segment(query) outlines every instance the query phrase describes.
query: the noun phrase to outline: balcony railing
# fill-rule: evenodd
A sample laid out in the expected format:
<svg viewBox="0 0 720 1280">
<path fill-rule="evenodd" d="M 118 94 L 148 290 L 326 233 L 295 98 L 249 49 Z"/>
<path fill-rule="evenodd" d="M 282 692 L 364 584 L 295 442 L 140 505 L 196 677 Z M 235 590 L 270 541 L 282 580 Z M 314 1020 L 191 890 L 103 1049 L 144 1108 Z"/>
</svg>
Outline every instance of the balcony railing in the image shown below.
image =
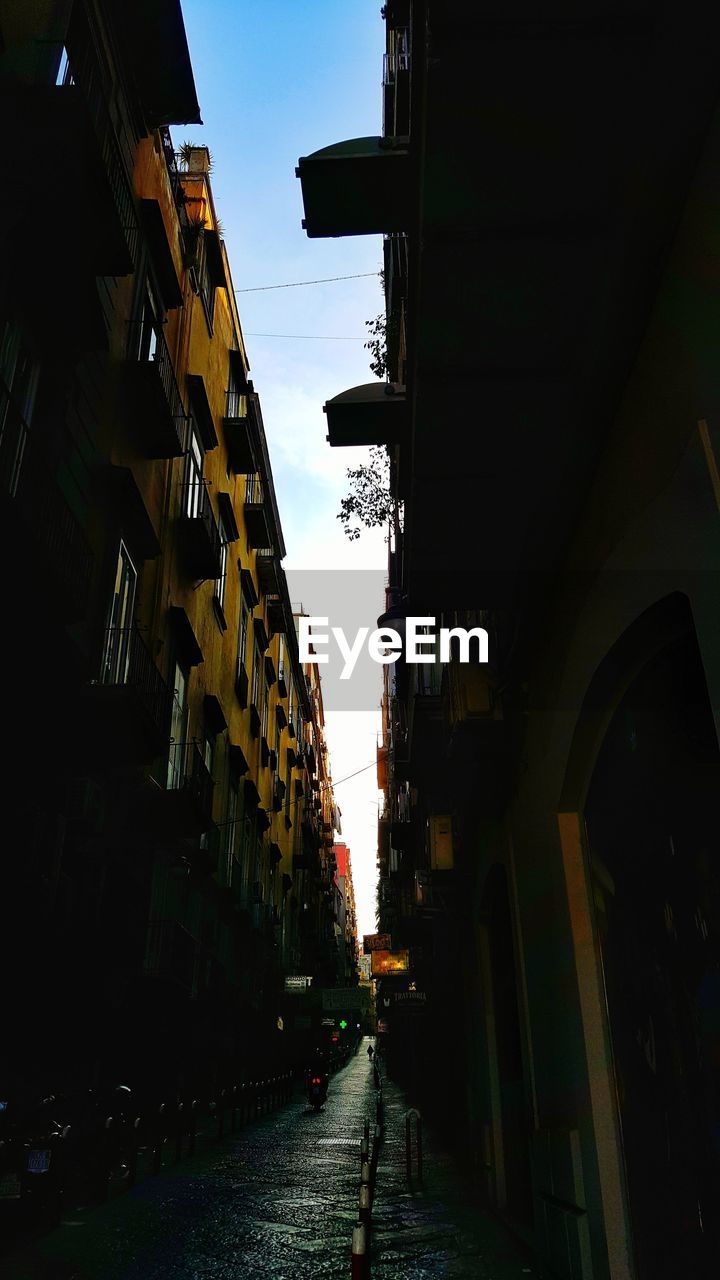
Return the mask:
<svg viewBox="0 0 720 1280">
<path fill-rule="evenodd" d="M 100 679 L 101 685 L 124 686 L 131 689 L 149 720 L 156 730 L 159 740 L 166 739 L 169 725 L 172 694 L 160 673 L 139 631 L 135 628 L 123 628 L 111 627 L 106 630 Z"/>
<path fill-rule="evenodd" d="M 221 536 L 212 509 L 205 482 L 199 479 L 188 479 L 182 485 L 180 528 L 182 548 L 188 570 L 194 579 L 213 579 L 221 577 Z"/>
<path fill-rule="evenodd" d="M 398 72 L 409 72 L 410 58 L 409 52 L 407 48 L 401 48 L 383 55 L 383 87 L 396 83 Z"/>
<path fill-rule="evenodd" d="M 238 390 L 232 389 L 228 389 L 226 395 L 226 405 L 225 416 L 230 419 L 243 419 L 247 417 L 247 394 Z"/>
<path fill-rule="evenodd" d="M 22 522 L 25 534 L 38 553 L 38 562 L 44 565 L 60 614 L 67 620 L 79 617 L 86 606 L 92 571 L 93 555 L 89 542 L 67 503 L 41 452 L 39 443 L 11 398 L 4 384 L 0 381 L 0 487 L 9 504 L 8 515 L 16 512 Z"/>
<path fill-rule="evenodd" d="M 148 335 L 143 328 L 147 322 L 141 321 L 131 325 L 131 361 L 129 369 L 134 391 L 133 409 L 144 452 L 150 458 L 180 457 L 185 451 L 188 419 L 176 380 L 172 361 L 161 326 L 152 324 L 152 333 Z M 152 353 L 141 358 L 137 353 L 147 345 Z"/>
<path fill-rule="evenodd" d="M 200 830 L 208 830 L 212 822 L 212 810 L 214 783 L 211 775 L 205 763 L 199 743 L 194 740 L 183 742 L 171 742 L 168 754 L 168 766 L 166 788 L 168 792 L 181 793 L 189 802 Z"/>
<path fill-rule="evenodd" d="M 111 193 L 119 224 L 122 230 L 129 262 L 124 265 L 125 271 L 133 270 L 137 261 L 139 238 L 139 227 L 130 183 L 105 98 L 97 56 L 91 40 L 75 38 L 62 63 L 64 69 L 60 86 L 63 93 L 80 93 L 89 115 L 99 148 L 102 164 Z"/>
</svg>

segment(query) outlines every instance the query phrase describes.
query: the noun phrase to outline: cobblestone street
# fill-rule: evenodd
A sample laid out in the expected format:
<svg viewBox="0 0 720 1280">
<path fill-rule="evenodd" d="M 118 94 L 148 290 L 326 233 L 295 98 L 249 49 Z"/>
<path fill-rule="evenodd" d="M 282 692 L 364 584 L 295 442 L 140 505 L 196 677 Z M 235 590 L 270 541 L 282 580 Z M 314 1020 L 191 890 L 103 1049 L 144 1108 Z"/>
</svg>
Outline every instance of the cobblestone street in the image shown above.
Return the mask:
<svg viewBox="0 0 720 1280">
<path fill-rule="evenodd" d="M 332 1079 L 326 1109 L 315 1115 L 299 1095 L 284 1109 L 256 1120 L 217 1148 L 146 1179 L 98 1210 L 66 1213 L 59 1228 L 0 1262 L 1 1280 L 238 1280 L 242 1277 L 288 1280 L 349 1276 L 351 1229 L 357 1218 L 359 1144 L 365 1118 L 374 1119 L 376 1095 L 364 1044 L 357 1055 Z M 387 1136 L 381 1152 L 373 1223 L 372 1274 L 387 1280 L 420 1280 L 433 1276 L 501 1280 L 540 1274 L 502 1229 L 473 1208 L 451 1161 L 428 1143 L 424 1192 L 408 1193 L 405 1177 L 404 1148 L 405 1099 L 396 1085 L 385 1084 Z"/>
</svg>

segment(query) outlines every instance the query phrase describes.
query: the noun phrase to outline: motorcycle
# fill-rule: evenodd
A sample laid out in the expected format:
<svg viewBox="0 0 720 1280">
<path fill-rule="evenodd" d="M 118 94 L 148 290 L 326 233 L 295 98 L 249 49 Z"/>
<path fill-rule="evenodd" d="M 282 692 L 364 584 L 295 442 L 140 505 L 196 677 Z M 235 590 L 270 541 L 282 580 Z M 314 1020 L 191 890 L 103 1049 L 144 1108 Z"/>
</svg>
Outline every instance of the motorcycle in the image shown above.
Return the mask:
<svg viewBox="0 0 720 1280">
<path fill-rule="evenodd" d="M 327 1099 L 328 1086 L 328 1078 L 314 1071 L 309 1074 L 307 1081 L 307 1096 L 309 1104 L 315 1111 L 319 1111 L 322 1107 Z"/>
</svg>

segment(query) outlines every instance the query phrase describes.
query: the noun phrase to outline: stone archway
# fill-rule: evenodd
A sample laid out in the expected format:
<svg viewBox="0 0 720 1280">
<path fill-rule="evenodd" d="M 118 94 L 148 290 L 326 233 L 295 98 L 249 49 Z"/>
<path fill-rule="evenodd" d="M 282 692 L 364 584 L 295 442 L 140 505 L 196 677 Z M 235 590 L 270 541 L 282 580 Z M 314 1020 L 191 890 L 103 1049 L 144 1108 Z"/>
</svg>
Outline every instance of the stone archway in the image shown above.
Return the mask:
<svg viewBox="0 0 720 1280">
<path fill-rule="evenodd" d="M 621 638 L 595 673 L 576 729 L 564 791 L 560 828 L 576 954 L 610 1256 L 621 1257 L 619 1218 L 628 1210 L 634 1272 L 640 1280 L 674 1280 L 679 1274 L 702 1278 L 718 1274 L 718 1202 L 720 1187 L 720 857 L 716 812 L 720 785 L 720 760 L 715 725 L 690 608 L 686 597 L 674 594 L 651 608 Z"/>
</svg>

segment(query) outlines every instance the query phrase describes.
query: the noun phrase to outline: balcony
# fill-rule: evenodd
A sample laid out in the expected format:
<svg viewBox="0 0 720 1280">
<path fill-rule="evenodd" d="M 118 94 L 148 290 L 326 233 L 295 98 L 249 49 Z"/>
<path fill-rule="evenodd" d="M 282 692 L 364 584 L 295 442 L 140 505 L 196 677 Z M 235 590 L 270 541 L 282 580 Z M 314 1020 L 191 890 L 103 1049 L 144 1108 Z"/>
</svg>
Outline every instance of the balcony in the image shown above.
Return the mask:
<svg viewBox="0 0 720 1280">
<path fill-rule="evenodd" d="M 288 697 L 288 691 L 285 670 L 281 664 L 278 669 L 278 696 L 284 699 Z"/>
<path fill-rule="evenodd" d="M 221 573 L 221 538 L 204 481 L 190 480 L 182 485 L 182 508 L 178 523 L 179 548 L 188 576 L 194 580 L 217 579 Z"/>
<path fill-rule="evenodd" d="M 409 34 L 406 29 L 400 29 L 395 32 L 395 48 L 383 55 L 383 134 L 387 137 L 408 136 L 410 121 L 410 79 Z"/>
<path fill-rule="evenodd" d="M 99 680 L 84 689 L 82 722 L 86 738 L 106 757 L 116 764 L 147 764 L 165 751 L 168 743 L 172 695 L 137 628 L 112 628 L 106 630 Z"/>
<path fill-rule="evenodd" d="M 36 605 L 38 566 L 42 566 L 43 591 L 50 597 L 59 618 L 66 623 L 81 618 L 87 605 L 93 566 L 93 555 L 90 545 L 46 463 L 38 441 L 0 383 L 0 421 L 4 421 L 0 446 L 0 488 L 5 529 L 5 549 L 13 548 L 12 558 L 19 585 L 29 589 Z"/>
<path fill-rule="evenodd" d="M 200 746 L 196 740 L 184 742 L 171 743 L 168 753 L 164 788 L 156 791 L 152 799 L 150 825 L 162 836 L 191 836 L 200 835 L 211 830 L 214 783 L 205 763 Z"/>
<path fill-rule="evenodd" d="M 225 415 L 223 421 L 223 428 L 228 456 L 232 470 L 239 474 L 253 474 L 257 469 L 251 426 L 248 411 L 247 395 L 230 389 L 227 393 Z"/>
<path fill-rule="evenodd" d="M 271 548 L 264 547 L 257 550 L 255 566 L 260 590 L 265 595 L 279 593 L 280 574 L 278 560 Z"/>
<path fill-rule="evenodd" d="M 190 994 L 193 988 L 195 977 L 196 945 L 195 939 L 177 921 L 155 920 L 150 922 L 148 929 L 144 970 L 146 976 L 171 982 Z"/>
<path fill-rule="evenodd" d="M 244 513 L 247 535 L 248 546 L 253 549 L 263 549 L 269 547 L 272 542 L 271 528 L 266 507 L 264 501 L 244 501 Z"/>
<path fill-rule="evenodd" d="M 94 275 L 127 275 L 136 268 L 139 240 L 138 221 L 129 179 L 105 100 L 101 69 L 89 38 L 74 39 L 67 58 L 61 45 L 46 44 L 46 83 L 4 83 L 0 97 L 5 118 L 14 120 L 14 181 L 26 194 L 31 223 L 24 230 L 32 236 L 33 252 L 43 261 L 62 255 L 62 259 L 86 264 Z M 52 198 L 53 217 L 47 218 L 49 192 Z M 59 83 L 49 83 L 57 77 L 57 66 L 62 66 Z"/>
<path fill-rule="evenodd" d="M 266 603 L 268 624 L 272 635 L 279 634 L 286 634 L 288 629 L 285 612 L 282 599 L 279 595 L 272 595 L 267 597 Z"/>
<path fill-rule="evenodd" d="M 180 457 L 185 450 L 188 419 L 177 384 L 170 354 L 160 327 L 154 327 L 149 348 L 152 354 L 146 359 L 135 358 L 128 360 L 127 371 L 129 402 L 133 426 L 138 438 L 138 442 L 145 456 L 152 459 Z M 132 344 L 137 351 L 141 341 L 140 325 L 133 325 Z"/>
<path fill-rule="evenodd" d="M 366 137 L 334 144 L 299 160 L 296 175 L 301 181 L 305 215 L 302 225 L 310 238 L 409 231 L 412 178 L 406 139 Z"/>
</svg>

